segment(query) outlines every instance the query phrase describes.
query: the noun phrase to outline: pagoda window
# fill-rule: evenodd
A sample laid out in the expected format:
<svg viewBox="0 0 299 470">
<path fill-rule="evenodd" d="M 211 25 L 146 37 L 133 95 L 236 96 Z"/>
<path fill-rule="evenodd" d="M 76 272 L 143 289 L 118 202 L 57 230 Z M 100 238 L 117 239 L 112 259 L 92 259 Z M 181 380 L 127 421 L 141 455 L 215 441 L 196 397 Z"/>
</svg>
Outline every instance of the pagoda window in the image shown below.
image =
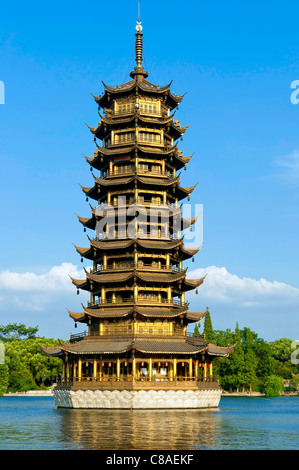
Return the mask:
<svg viewBox="0 0 299 470">
<path fill-rule="evenodd" d="M 151 172 L 156 173 L 156 174 L 161 172 L 161 167 L 158 165 L 153 165 L 151 168 Z"/>
<path fill-rule="evenodd" d="M 115 206 L 120 206 L 127 205 L 128 203 L 130 204 L 134 202 L 134 197 L 132 194 L 128 199 L 125 194 L 124 196 L 120 194 L 116 196 L 113 196 L 112 201 L 112 205 Z"/>
<path fill-rule="evenodd" d="M 152 132 L 140 131 L 139 133 L 138 140 L 141 142 L 146 142 L 156 144 L 160 144 L 161 140 L 161 135 L 158 133 Z"/>
<path fill-rule="evenodd" d="M 135 140 L 135 136 L 134 132 L 119 132 L 114 134 L 114 143 L 115 145 L 124 143 L 131 142 Z"/>
<path fill-rule="evenodd" d="M 113 172 L 112 174 L 127 173 L 134 171 L 134 166 L 132 165 L 115 165 L 113 168 Z"/>
<path fill-rule="evenodd" d="M 134 106 L 133 102 L 121 103 L 115 102 L 115 109 L 114 113 L 115 115 L 132 114 L 134 111 Z"/>
<path fill-rule="evenodd" d="M 139 165 L 139 169 L 142 171 L 148 171 L 148 164 L 145 164 L 143 163 Z"/>
<path fill-rule="evenodd" d="M 160 114 L 160 107 L 159 105 L 160 103 L 156 101 L 147 100 L 143 100 L 139 103 L 140 113 L 142 114 L 146 114 L 155 115 Z"/>
</svg>

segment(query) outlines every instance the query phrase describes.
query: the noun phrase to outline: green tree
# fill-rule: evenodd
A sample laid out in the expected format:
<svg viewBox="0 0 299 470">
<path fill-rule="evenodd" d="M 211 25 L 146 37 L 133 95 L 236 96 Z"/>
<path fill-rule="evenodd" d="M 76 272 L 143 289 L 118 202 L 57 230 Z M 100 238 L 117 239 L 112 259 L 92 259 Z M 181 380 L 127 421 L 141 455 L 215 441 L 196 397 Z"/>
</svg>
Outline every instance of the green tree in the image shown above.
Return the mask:
<svg viewBox="0 0 299 470">
<path fill-rule="evenodd" d="M 61 373 L 62 364 L 60 359 L 56 357 L 47 357 L 42 352 L 41 345 L 55 346 L 59 345 L 59 340 L 55 340 L 43 338 L 34 338 L 20 341 L 18 340 L 11 341 L 6 344 L 6 355 L 5 360 L 9 368 L 10 375 L 14 372 L 21 372 L 25 370 L 29 372 L 34 379 L 37 385 L 41 386 L 44 382 L 51 384 L 52 379 Z"/>
<path fill-rule="evenodd" d="M 0 364 L 0 395 L 1 395 L 7 391 L 9 383 L 9 373 L 8 366 L 5 364 Z"/>
<path fill-rule="evenodd" d="M 214 343 L 216 338 L 216 337 L 215 333 L 213 329 L 211 317 L 210 312 L 208 306 L 204 321 L 204 333 L 205 339 L 209 342 Z"/>
<path fill-rule="evenodd" d="M 258 361 L 256 356 L 252 347 L 248 348 L 244 355 L 243 377 L 243 385 L 249 387 L 251 391 L 252 390 L 252 386 L 256 381 L 257 383 L 256 370 Z"/>
<path fill-rule="evenodd" d="M 194 328 L 193 337 L 199 337 L 201 336 L 200 333 L 198 324 L 196 323 Z"/>
<path fill-rule="evenodd" d="M 270 344 L 266 342 L 262 339 L 258 339 L 255 343 L 254 349 L 257 360 L 256 370 L 256 374 L 260 379 L 264 379 L 267 376 L 271 375 L 275 373 L 276 363 L 275 359 L 272 357 Z"/>
<path fill-rule="evenodd" d="M 264 392 L 266 396 L 270 397 L 279 396 L 280 394 L 283 390 L 283 380 L 282 378 L 275 375 L 271 375 L 267 377 L 266 377 L 263 388 L 262 389 Z"/>
<path fill-rule="evenodd" d="M 35 338 L 38 330 L 38 326 L 34 327 L 27 327 L 23 324 L 18 323 L 20 324 L 12 323 L 14 324 L 9 324 L 5 326 L 1 325 L 0 326 L 0 340 L 4 341 L 4 342 L 16 340 L 27 339 Z"/>
<path fill-rule="evenodd" d="M 236 322 L 236 325 L 234 335 L 234 343 L 241 343 L 242 338 L 242 334 L 240 329 L 239 326 L 238 322 Z"/>
<path fill-rule="evenodd" d="M 244 350 L 241 343 L 237 344 L 234 350 L 229 357 L 222 361 L 220 371 L 220 383 L 223 388 L 230 391 L 237 390 L 244 385 L 245 381 L 245 363 Z"/>
<path fill-rule="evenodd" d="M 9 388 L 11 392 L 25 392 L 29 390 L 33 390 L 38 389 L 38 388 L 30 371 L 26 370 L 23 370 L 19 371 L 12 371 L 9 377 Z"/>
</svg>

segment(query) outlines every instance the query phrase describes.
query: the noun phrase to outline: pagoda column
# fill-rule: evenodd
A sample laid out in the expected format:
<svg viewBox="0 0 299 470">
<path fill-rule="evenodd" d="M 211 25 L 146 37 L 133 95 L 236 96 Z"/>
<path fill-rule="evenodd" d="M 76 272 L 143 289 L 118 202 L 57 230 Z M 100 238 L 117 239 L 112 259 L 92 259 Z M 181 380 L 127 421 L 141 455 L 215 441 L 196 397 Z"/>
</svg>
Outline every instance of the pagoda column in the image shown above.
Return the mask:
<svg viewBox="0 0 299 470">
<path fill-rule="evenodd" d="M 150 357 L 149 360 L 149 379 L 151 382 L 152 378 L 152 357 Z"/>
<path fill-rule="evenodd" d="M 171 361 L 169 364 L 169 373 L 170 381 L 173 381 L 173 364 Z"/>
<path fill-rule="evenodd" d="M 81 381 L 82 375 L 82 362 L 81 357 L 79 357 L 78 362 L 78 380 Z"/>
<path fill-rule="evenodd" d="M 76 379 L 77 375 L 77 364 L 74 360 L 73 365 L 73 379 Z"/>
<path fill-rule="evenodd" d="M 207 378 L 207 364 L 208 363 L 204 362 L 204 366 L 203 375 L 204 380 L 208 379 Z"/>
<path fill-rule="evenodd" d="M 97 377 L 97 361 L 94 357 L 93 362 L 93 378 L 96 379 Z"/>
<path fill-rule="evenodd" d="M 212 361 L 210 364 L 210 370 L 209 375 L 211 379 L 213 376 L 213 370 Z"/>
<path fill-rule="evenodd" d="M 70 370 L 70 365 L 68 360 L 67 358 L 66 365 L 66 376 L 68 381 L 70 374 L 70 372 L 69 374 Z"/>
<path fill-rule="evenodd" d="M 166 269 L 170 269 L 170 255 L 171 254 L 167 253 L 166 258 Z"/>
<path fill-rule="evenodd" d="M 136 373 L 136 360 L 134 356 L 133 355 L 132 370 L 132 374 L 134 380 Z"/>
<path fill-rule="evenodd" d="M 173 374 L 175 378 L 177 375 L 177 360 L 178 359 L 174 358 L 173 365 Z"/>
<path fill-rule="evenodd" d="M 193 362 L 191 357 L 189 360 L 189 377 L 190 379 L 193 375 L 192 376 L 193 372 Z"/>
<path fill-rule="evenodd" d="M 117 377 L 117 381 L 121 380 L 120 379 L 120 359 L 121 358 L 117 357 L 116 372 Z"/>
</svg>

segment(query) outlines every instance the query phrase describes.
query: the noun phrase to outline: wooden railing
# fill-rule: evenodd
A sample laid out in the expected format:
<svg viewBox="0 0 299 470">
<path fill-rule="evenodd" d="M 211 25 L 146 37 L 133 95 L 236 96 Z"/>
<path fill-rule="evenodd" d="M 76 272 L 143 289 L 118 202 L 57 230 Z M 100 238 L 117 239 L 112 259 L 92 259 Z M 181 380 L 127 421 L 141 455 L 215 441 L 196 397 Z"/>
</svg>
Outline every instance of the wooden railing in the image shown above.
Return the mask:
<svg viewBox="0 0 299 470">
<path fill-rule="evenodd" d="M 130 174 L 145 174 L 151 176 L 161 176 L 169 178 L 171 178 L 174 176 L 169 172 L 171 171 L 167 171 L 148 169 L 144 169 L 136 168 L 132 166 L 131 168 L 120 169 L 115 169 L 111 171 L 109 170 L 103 174 L 102 179 L 106 179 L 107 177 L 116 176 L 120 176 Z"/>
<path fill-rule="evenodd" d="M 93 275 L 94 274 L 98 274 L 107 270 L 111 270 L 115 271 L 116 270 L 120 271 L 136 269 L 143 270 L 152 270 L 157 271 L 164 270 L 176 272 L 186 272 L 186 269 L 180 268 L 176 266 L 170 266 L 168 267 L 164 265 L 160 266 L 151 264 L 133 263 L 132 264 L 124 265 L 108 265 L 105 267 L 102 265 L 100 266 L 96 269 L 91 271 Z"/>
<path fill-rule="evenodd" d="M 138 297 L 138 299 L 131 298 L 111 299 L 98 299 L 93 302 L 88 302 L 86 306 L 91 307 L 104 304 L 129 304 L 127 303 L 134 304 L 155 304 L 159 305 L 161 304 L 181 306 L 188 306 L 190 302 L 184 302 L 180 300 L 172 299 L 173 300 L 162 299 L 158 299 L 144 298 Z"/>
<path fill-rule="evenodd" d="M 131 377 L 133 376 L 121 377 L 112 376 L 110 377 L 80 377 L 58 378 L 56 382 L 57 389 L 70 388 L 77 390 L 82 389 L 86 390 L 117 389 L 121 390 L 130 389 L 149 389 L 153 388 L 158 389 L 169 389 L 208 388 L 219 388 L 219 383 L 217 378 L 211 377 L 183 377 L 177 376 L 173 377 L 157 378 L 156 376 L 148 377 Z"/>
<path fill-rule="evenodd" d="M 199 337 L 194 337 L 193 334 L 188 332 L 184 334 L 178 330 L 172 333 L 168 332 L 161 333 L 159 328 L 151 328 L 152 331 L 150 332 L 148 331 L 150 328 L 144 328 L 142 332 L 138 331 L 135 335 L 131 330 L 124 331 L 124 328 L 120 327 L 118 330 L 116 326 L 114 330 L 107 328 L 108 332 L 104 329 L 102 335 L 99 335 L 99 332 L 92 332 L 89 334 L 85 331 L 80 333 L 70 334 L 70 342 L 73 343 L 80 341 L 88 337 L 97 337 L 112 336 L 125 337 L 126 340 L 141 337 L 154 335 L 152 336 L 163 338 L 172 336 L 174 338 L 185 336 L 190 338 L 199 339 L 204 339 L 203 335 L 197 336 Z"/>
<path fill-rule="evenodd" d="M 162 200 L 158 200 L 154 201 L 150 199 L 146 200 L 140 197 L 136 198 L 137 199 L 133 198 L 130 200 L 126 200 L 124 204 L 123 203 L 121 198 L 120 196 L 120 200 L 112 201 L 111 203 L 103 202 L 100 204 L 99 209 L 104 210 L 108 210 L 114 207 L 127 208 L 125 207 L 131 206 L 135 204 L 144 205 L 149 205 L 155 208 L 155 206 L 165 206 L 165 208 L 174 209 L 176 213 L 181 209 L 173 203 L 169 203 L 169 202 L 164 203 Z"/>
</svg>

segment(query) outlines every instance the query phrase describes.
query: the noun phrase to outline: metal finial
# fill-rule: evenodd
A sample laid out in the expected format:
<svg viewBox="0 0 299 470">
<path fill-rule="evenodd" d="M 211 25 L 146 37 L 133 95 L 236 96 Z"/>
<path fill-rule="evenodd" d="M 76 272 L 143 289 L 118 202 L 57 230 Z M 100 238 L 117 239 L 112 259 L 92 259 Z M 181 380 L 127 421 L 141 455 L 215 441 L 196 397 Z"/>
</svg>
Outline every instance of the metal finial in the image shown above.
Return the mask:
<svg viewBox="0 0 299 470">
<path fill-rule="evenodd" d="M 148 73 L 144 70 L 141 64 L 142 64 L 143 56 L 143 39 L 142 41 L 143 34 L 142 32 L 143 28 L 141 24 L 140 17 L 140 3 L 138 3 L 138 19 L 136 27 L 136 35 L 135 33 L 136 39 L 135 47 L 136 49 L 136 55 L 135 59 L 137 64 L 134 70 L 130 74 L 130 75 L 133 79 L 136 75 L 137 79 L 141 79 L 147 77 Z"/>
<path fill-rule="evenodd" d="M 138 3 L 138 19 L 136 29 L 137 33 L 136 34 L 136 58 L 137 66 L 141 66 L 142 58 L 142 51 L 143 47 L 142 40 L 142 29 L 140 18 L 140 3 Z"/>
</svg>

